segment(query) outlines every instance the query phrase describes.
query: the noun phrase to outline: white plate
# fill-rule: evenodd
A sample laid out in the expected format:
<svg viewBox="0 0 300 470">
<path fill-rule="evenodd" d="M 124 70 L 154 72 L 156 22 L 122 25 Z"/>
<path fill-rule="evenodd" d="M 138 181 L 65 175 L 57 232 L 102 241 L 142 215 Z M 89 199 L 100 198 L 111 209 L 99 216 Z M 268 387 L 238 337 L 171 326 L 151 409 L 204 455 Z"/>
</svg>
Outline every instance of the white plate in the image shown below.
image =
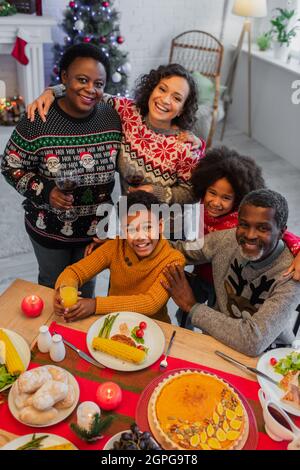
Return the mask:
<svg viewBox="0 0 300 470">
<path fill-rule="evenodd" d="M 54 434 L 44 433 L 35 433 L 35 437 L 40 437 L 45 435 L 49 436 L 43 440 L 41 444 L 41 448 L 64 444 L 72 444 L 73 448 L 72 450 L 79 450 L 70 441 L 60 436 Z M 0 450 L 15 450 L 19 447 L 24 445 L 32 439 L 33 434 L 26 434 L 28 435 L 21 436 L 11 441 L 2 447 L 1 446 Z"/>
<path fill-rule="evenodd" d="M 113 446 L 114 442 L 118 441 L 121 437 L 122 434 L 126 432 L 132 432 L 129 430 L 125 430 L 118 433 L 113 436 L 108 440 L 103 448 L 103 450 L 113 450 Z"/>
<path fill-rule="evenodd" d="M 58 423 L 62 421 L 72 413 L 78 403 L 80 392 L 78 383 L 71 373 L 64 369 L 64 370 L 68 376 L 68 380 L 69 384 L 73 385 L 75 392 L 75 400 L 72 406 L 68 408 L 58 410 L 58 415 L 57 413 L 56 418 L 50 421 L 46 424 L 36 425 L 31 425 L 22 421 L 19 417 L 19 413 L 20 411 L 15 405 L 13 397 L 13 392 L 15 383 L 9 393 L 8 398 L 8 406 L 10 411 L 14 417 L 16 419 L 20 422 L 28 426 L 36 428 L 51 426 Z M 55 367 L 59 369 L 63 369 L 56 366 L 51 364 L 51 367 Z"/>
<path fill-rule="evenodd" d="M 261 356 L 257 364 L 257 369 L 265 373 L 275 380 L 280 381 L 283 377 L 283 375 L 276 373 L 273 367 L 270 363 L 270 360 L 273 356 L 277 361 L 285 357 L 296 350 L 292 348 L 279 348 L 268 351 Z M 282 390 L 274 384 L 258 376 L 257 377 L 258 381 L 261 387 L 268 396 L 282 408 L 286 411 L 296 416 L 300 416 L 300 409 L 295 406 L 290 405 L 286 402 L 280 399 L 285 395 L 286 392 Z"/>
<path fill-rule="evenodd" d="M 149 348 L 147 356 L 144 362 L 140 364 L 135 364 L 114 357 L 100 351 L 95 351 L 92 347 L 92 341 L 94 337 L 98 336 L 100 330 L 105 319 L 108 315 L 102 317 L 92 324 L 88 331 L 86 340 L 88 349 L 91 355 L 99 362 L 109 368 L 120 371 L 137 371 L 148 367 L 158 360 L 165 348 L 165 337 L 160 327 L 150 318 L 134 312 L 113 312 L 119 314 L 114 323 L 111 331 L 110 336 L 119 333 L 119 325 L 122 323 L 126 323 L 130 331 L 142 321 L 147 322 L 147 327 L 144 331 L 144 342 L 145 347 Z"/>
<path fill-rule="evenodd" d="M 27 343 L 24 338 L 15 332 L 14 331 L 3 328 L 1 328 L 9 337 L 16 349 L 20 357 L 25 368 L 25 371 L 28 367 L 30 362 L 31 356 L 30 349 Z M 0 388 L 0 392 L 5 390 L 12 386 L 14 384 L 10 384 Z"/>
</svg>

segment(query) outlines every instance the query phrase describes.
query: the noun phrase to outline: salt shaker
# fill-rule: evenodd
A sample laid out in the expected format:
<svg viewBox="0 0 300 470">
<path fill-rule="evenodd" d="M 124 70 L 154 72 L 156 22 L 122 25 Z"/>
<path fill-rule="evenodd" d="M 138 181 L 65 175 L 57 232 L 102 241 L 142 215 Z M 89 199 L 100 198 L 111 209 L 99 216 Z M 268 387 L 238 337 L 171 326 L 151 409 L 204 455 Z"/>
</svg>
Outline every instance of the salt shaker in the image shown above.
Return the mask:
<svg viewBox="0 0 300 470">
<path fill-rule="evenodd" d="M 38 348 L 40 352 L 45 353 L 49 352 L 52 342 L 52 338 L 48 328 L 48 326 L 44 325 L 39 328 L 39 334 L 37 342 Z"/>
<path fill-rule="evenodd" d="M 61 335 L 55 334 L 52 338 L 52 343 L 50 349 L 50 356 L 51 360 L 55 362 L 59 362 L 63 360 L 65 357 L 66 352 L 64 344 Z"/>
</svg>

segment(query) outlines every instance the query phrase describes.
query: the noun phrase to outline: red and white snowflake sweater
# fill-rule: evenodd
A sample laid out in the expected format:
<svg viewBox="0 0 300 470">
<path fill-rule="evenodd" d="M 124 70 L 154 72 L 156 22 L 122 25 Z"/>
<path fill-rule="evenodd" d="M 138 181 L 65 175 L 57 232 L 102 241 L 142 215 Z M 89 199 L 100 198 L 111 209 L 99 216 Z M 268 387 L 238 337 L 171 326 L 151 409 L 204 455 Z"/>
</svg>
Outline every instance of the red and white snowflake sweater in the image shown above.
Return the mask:
<svg viewBox="0 0 300 470">
<path fill-rule="evenodd" d="M 204 155 L 206 145 L 204 140 L 201 140 L 201 147 L 192 151 L 192 144 L 179 142 L 177 135 L 165 135 L 154 131 L 148 128 L 133 100 L 123 97 L 111 97 L 108 102 L 113 105 L 121 118 L 123 136 L 121 150 L 118 161 L 118 167 L 123 195 L 128 189 L 128 175 L 136 173 L 142 178 L 142 184 L 151 184 L 154 188 L 154 193 L 161 202 L 185 204 L 195 202 L 191 186 L 189 182 L 192 170 Z"/>
</svg>

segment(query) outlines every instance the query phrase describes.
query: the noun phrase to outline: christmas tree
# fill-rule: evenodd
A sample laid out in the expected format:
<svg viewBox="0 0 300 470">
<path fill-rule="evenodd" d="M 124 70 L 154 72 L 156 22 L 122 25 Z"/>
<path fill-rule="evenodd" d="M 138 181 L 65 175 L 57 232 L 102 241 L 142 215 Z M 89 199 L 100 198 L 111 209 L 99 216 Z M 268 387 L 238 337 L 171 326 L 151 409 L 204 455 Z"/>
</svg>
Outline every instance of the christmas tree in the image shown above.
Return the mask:
<svg viewBox="0 0 300 470">
<path fill-rule="evenodd" d="M 9 2 L 4 0 L 0 0 L 0 16 L 5 16 L 12 15 L 17 13 L 17 11 L 15 6 L 10 4 Z"/>
<path fill-rule="evenodd" d="M 62 27 L 66 35 L 64 39 L 65 45 L 54 44 L 54 56 L 55 64 L 53 68 L 53 73 L 51 77 L 51 84 L 55 84 L 59 83 L 59 70 L 58 65 L 65 49 L 74 44 L 82 43 L 91 43 L 102 49 L 108 57 L 110 62 L 111 75 L 104 90 L 108 93 L 115 95 L 125 95 L 128 93 L 127 86 L 127 79 L 131 69 L 131 66 L 127 58 L 127 54 L 120 50 L 119 46 L 124 42 L 124 38 L 120 33 L 118 22 L 119 16 L 118 12 L 112 7 L 113 1 L 87 0 L 78 0 L 69 2 L 65 11 Z"/>
</svg>

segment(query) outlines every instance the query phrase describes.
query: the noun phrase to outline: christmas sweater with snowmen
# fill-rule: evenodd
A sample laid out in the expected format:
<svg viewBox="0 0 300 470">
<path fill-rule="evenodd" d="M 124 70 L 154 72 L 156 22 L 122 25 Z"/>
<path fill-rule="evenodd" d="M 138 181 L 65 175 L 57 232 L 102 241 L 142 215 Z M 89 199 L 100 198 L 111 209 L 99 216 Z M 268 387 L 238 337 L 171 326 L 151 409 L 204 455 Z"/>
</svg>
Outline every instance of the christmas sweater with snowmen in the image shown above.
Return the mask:
<svg viewBox="0 0 300 470">
<path fill-rule="evenodd" d="M 6 147 L 1 166 L 2 173 L 8 182 L 22 195 L 26 198 L 23 204 L 25 211 L 25 227 L 31 237 L 44 246 L 58 248 L 89 243 L 96 232 L 96 227 L 99 220 L 96 213 L 99 204 L 110 203 L 115 180 L 116 159 L 120 148 L 121 138 L 121 124 L 117 112 L 110 106 L 104 103 L 98 104 L 90 115 L 84 118 L 73 118 L 66 114 L 55 101 L 48 114 L 44 124 L 36 112 L 35 122 L 31 122 L 25 117 L 21 118 Z M 78 175 L 79 184 L 73 192 L 74 202 L 77 218 L 74 222 L 64 222 L 61 218 L 62 212 L 50 206 L 49 201 L 50 192 L 55 186 L 55 178 L 59 169 L 74 169 Z"/>
</svg>

